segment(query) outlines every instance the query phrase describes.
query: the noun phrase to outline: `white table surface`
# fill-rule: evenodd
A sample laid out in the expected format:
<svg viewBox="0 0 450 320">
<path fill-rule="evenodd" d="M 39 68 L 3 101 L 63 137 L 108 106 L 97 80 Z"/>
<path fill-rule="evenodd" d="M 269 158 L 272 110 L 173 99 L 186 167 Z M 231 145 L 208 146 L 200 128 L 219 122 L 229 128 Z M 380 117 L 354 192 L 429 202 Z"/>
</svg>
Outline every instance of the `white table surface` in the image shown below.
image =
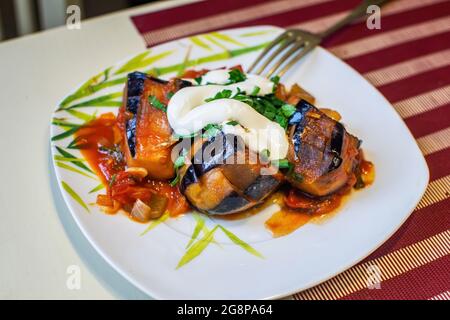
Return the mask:
<svg viewBox="0 0 450 320">
<path fill-rule="evenodd" d="M 193 1 L 189 0 L 176 0 L 153 4 L 82 22 L 82 30 L 69 30 L 63 27 L 0 44 L 0 173 L 0 299 L 145 299 L 150 298 L 132 285 L 108 265 L 91 246 L 76 225 L 62 198 L 56 183 L 50 156 L 49 129 L 51 114 L 60 99 L 84 80 L 127 56 L 137 53 L 145 49 L 144 42 L 129 19 L 132 14 L 154 11 Z M 78 290 L 69 290 L 66 284 L 68 277 L 67 268 L 72 265 L 80 266 L 82 287 Z"/>
</svg>

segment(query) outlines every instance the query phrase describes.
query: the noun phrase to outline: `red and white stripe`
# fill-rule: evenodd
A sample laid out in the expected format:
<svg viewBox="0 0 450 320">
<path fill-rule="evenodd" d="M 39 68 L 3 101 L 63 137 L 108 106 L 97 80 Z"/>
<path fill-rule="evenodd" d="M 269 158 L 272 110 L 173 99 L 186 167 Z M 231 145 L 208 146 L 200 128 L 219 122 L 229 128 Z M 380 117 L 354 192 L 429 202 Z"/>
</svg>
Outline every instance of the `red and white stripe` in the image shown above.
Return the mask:
<svg viewBox="0 0 450 320">
<path fill-rule="evenodd" d="M 325 283 L 295 295 L 297 299 L 415 298 L 441 300 L 450 298 L 448 276 L 450 248 L 450 161 L 450 76 L 450 13 L 445 4 L 449 0 L 398 0 L 388 4 L 382 11 L 382 30 L 366 30 L 363 20 L 358 21 L 323 45 L 358 70 L 392 102 L 394 107 L 410 127 L 430 167 L 431 181 L 422 199 L 406 224 L 386 243 L 364 261 Z M 336 0 L 307 0 L 301 1 L 282 0 L 262 2 L 240 9 L 236 7 L 204 17 L 162 27 L 145 33 L 144 37 L 148 45 L 210 30 L 248 25 L 273 23 L 285 27 L 297 27 L 315 31 L 323 30 L 342 18 L 357 1 L 344 2 Z M 366 267 L 372 264 L 380 266 L 383 272 L 382 290 L 370 290 L 366 288 Z"/>
</svg>

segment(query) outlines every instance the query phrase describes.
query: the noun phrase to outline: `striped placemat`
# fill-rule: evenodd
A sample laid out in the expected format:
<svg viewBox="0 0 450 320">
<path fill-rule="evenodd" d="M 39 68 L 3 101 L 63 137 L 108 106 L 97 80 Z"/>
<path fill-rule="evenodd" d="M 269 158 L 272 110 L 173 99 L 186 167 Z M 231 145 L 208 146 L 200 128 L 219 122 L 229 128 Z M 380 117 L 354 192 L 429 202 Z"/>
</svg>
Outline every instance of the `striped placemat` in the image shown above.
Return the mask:
<svg viewBox="0 0 450 320">
<path fill-rule="evenodd" d="M 387 4 L 382 9 L 381 30 L 368 30 L 365 19 L 355 23 L 326 41 L 322 45 L 356 69 L 381 91 L 403 118 L 417 140 L 430 169 L 430 183 L 423 198 L 407 222 L 381 247 L 362 262 L 330 280 L 310 289 L 293 295 L 297 299 L 450 299 L 450 36 L 450 0 L 397 0 Z M 198 33 L 234 27 L 269 24 L 284 27 L 297 27 L 314 31 L 322 30 L 342 17 L 352 8 L 358 4 L 360 0 L 280 0 L 276 1 L 258 0 L 208 0 L 131 18 L 148 46 Z M 368 271 L 373 267 L 379 269 L 382 280 L 380 286 L 368 286 Z"/>
</svg>

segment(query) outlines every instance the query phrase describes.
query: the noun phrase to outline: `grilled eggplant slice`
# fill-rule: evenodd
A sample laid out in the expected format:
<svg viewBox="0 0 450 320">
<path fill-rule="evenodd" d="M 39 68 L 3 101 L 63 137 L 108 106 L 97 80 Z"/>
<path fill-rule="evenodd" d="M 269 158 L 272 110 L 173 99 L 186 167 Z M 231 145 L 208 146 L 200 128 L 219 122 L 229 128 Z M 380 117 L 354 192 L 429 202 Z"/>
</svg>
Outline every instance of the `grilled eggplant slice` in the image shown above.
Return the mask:
<svg viewBox="0 0 450 320">
<path fill-rule="evenodd" d="M 200 142 L 201 146 L 198 151 L 194 151 L 191 161 L 183 170 L 180 183 L 180 190 L 186 197 L 192 206 L 204 213 L 222 215 L 235 213 L 249 209 L 260 203 L 280 185 L 283 179 L 281 172 L 274 175 L 261 175 L 261 171 L 264 165 L 259 162 L 253 164 L 248 159 L 258 159 L 245 145 L 240 137 L 234 135 L 221 133 L 209 140 Z"/>
<path fill-rule="evenodd" d="M 312 196 L 324 196 L 334 192 L 347 184 L 355 182 L 354 170 L 358 163 L 357 159 L 360 143 L 358 139 L 347 132 L 342 124 L 332 119 L 305 100 L 301 100 L 297 105 L 297 109 L 289 121 L 289 134 L 290 146 L 288 154 L 288 161 L 293 164 L 293 169 L 287 176 L 287 180 L 295 187 Z"/>
<path fill-rule="evenodd" d="M 170 95 L 182 88 L 191 85 L 191 83 L 180 79 L 175 79 L 168 81 L 157 79 L 140 72 L 135 72 L 128 75 L 128 80 L 125 88 L 123 104 L 119 111 L 118 122 L 123 134 L 123 149 L 128 167 L 138 167 L 146 169 L 150 178 L 163 179 L 168 179 L 174 176 L 173 164 L 170 157 L 173 144 L 171 138 L 172 130 L 169 125 L 167 117 L 164 109 L 167 106 Z"/>
</svg>

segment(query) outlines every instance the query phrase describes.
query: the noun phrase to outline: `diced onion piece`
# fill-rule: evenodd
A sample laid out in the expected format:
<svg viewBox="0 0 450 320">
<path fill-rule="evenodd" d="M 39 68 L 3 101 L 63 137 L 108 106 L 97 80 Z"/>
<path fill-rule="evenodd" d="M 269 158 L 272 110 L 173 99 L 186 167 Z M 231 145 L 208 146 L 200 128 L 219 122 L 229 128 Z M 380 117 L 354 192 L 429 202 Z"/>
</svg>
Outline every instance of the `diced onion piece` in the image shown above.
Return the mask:
<svg viewBox="0 0 450 320">
<path fill-rule="evenodd" d="M 150 206 L 149 206 L 139 199 L 137 199 L 132 209 L 131 214 L 132 218 L 140 222 L 147 222 L 152 219 Z"/>
<path fill-rule="evenodd" d="M 159 218 L 165 211 L 167 207 L 168 201 L 168 199 L 164 196 L 163 196 L 155 194 L 151 197 L 149 205 L 150 203 L 151 212 L 150 214 L 153 219 Z"/>
</svg>

